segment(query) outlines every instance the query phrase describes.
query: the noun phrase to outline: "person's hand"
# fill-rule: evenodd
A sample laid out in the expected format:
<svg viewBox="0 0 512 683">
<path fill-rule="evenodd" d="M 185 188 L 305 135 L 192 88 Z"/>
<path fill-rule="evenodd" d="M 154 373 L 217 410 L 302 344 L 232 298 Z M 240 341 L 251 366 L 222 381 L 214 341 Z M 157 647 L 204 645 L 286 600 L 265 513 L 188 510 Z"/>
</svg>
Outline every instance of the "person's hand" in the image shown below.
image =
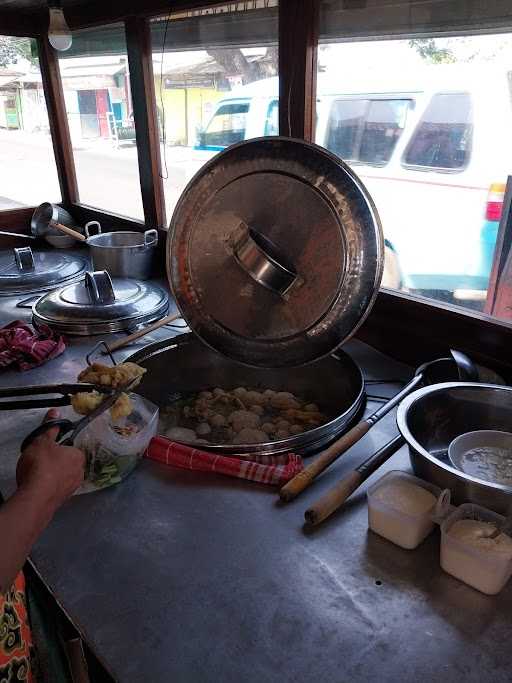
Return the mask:
<svg viewBox="0 0 512 683">
<path fill-rule="evenodd" d="M 34 440 L 22 453 L 18 462 L 16 474 L 19 489 L 27 491 L 34 495 L 42 498 L 55 509 L 64 503 L 81 484 L 84 478 L 85 456 L 83 452 L 76 448 L 68 446 L 61 446 L 55 442 L 59 431 L 57 427 L 48 431 Z M 53 408 L 47 414 L 44 421 L 59 418 L 59 412 Z"/>
</svg>

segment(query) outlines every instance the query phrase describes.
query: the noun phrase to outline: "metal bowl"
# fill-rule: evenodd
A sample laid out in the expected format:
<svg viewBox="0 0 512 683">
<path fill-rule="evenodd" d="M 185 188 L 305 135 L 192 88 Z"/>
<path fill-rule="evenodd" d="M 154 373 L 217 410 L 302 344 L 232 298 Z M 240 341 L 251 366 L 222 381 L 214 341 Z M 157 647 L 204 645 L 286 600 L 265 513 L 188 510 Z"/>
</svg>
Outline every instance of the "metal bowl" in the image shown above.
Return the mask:
<svg viewBox="0 0 512 683">
<path fill-rule="evenodd" d="M 510 431 L 512 423 L 512 388 L 490 384 L 468 383 L 445 383 L 434 385 L 415 391 L 400 404 L 397 415 L 398 426 L 409 446 L 411 465 L 417 475 L 443 488 L 450 488 L 454 503 L 473 502 L 499 512 L 506 512 L 512 502 L 512 487 L 493 483 L 466 474 L 452 466 L 448 457 L 448 447 L 452 440 L 463 433 L 479 430 L 493 430 Z"/>
<path fill-rule="evenodd" d="M 170 403 L 172 395 L 177 393 L 186 396 L 215 386 L 230 389 L 240 386 L 248 386 L 290 391 L 318 404 L 325 413 L 331 417 L 329 422 L 312 430 L 278 441 L 254 444 L 201 446 L 206 450 L 230 455 L 273 454 L 286 452 L 313 453 L 326 445 L 344 430 L 361 411 L 365 403 L 364 382 L 360 369 L 347 354 L 340 352 L 307 366 L 292 368 L 269 369 L 249 367 L 230 360 L 207 347 L 191 333 L 149 345 L 133 355 L 128 360 L 140 364 L 148 370 L 137 392 L 160 406 L 164 406 Z"/>
</svg>

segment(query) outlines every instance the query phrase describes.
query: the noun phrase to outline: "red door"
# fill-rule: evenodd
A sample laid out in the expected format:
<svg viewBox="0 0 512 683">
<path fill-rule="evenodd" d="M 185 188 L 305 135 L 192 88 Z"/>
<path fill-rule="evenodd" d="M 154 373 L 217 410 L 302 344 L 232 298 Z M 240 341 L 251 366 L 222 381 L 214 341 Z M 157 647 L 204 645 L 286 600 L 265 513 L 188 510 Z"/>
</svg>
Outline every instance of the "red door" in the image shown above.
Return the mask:
<svg viewBox="0 0 512 683">
<path fill-rule="evenodd" d="M 107 112 L 110 111 L 109 96 L 107 88 L 100 90 L 96 90 L 96 108 L 98 117 L 100 132 L 100 136 L 107 138 L 109 137 L 109 127 L 107 117 Z"/>
</svg>

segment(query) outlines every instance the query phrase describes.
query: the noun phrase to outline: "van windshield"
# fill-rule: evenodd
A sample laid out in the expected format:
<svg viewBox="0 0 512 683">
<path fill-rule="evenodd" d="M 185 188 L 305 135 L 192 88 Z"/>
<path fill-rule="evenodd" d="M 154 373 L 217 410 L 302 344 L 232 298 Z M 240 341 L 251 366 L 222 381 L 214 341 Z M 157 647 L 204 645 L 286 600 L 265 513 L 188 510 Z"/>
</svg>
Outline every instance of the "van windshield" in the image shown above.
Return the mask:
<svg viewBox="0 0 512 683">
<path fill-rule="evenodd" d="M 236 102 L 220 105 L 208 125 L 205 131 L 200 134 L 200 146 L 211 149 L 222 149 L 230 145 L 244 140 L 245 136 L 247 117 L 249 110 L 249 101 L 244 102 Z"/>
<path fill-rule="evenodd" d="M 345 160 L 358 162 L 374 165 L 383 165 L 388 162 L 404 128 L 407 114 L 411 101 L 407 99 L 340 99 L 333 101 L 329 117 L 326 140 L 326 147 Z"/>
</svg>

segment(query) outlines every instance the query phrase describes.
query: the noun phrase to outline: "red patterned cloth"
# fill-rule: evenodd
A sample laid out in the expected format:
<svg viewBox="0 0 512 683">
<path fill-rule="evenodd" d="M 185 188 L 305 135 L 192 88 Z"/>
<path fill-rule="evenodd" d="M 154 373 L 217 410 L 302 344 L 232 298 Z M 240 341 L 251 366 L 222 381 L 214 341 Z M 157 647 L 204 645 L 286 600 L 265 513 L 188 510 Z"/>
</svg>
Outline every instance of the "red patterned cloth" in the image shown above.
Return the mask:
<svg viewBox="0 0 512 683">
<path fill-rule="evenodd" d="M 20 571 L 11 589 L 4 594 L 0 593 L 0 683 L 34 683 L 34 651 L 31 632 L 28 618 L 25 591 L 25 580 L 23 575 Z"/>
<path fill-rule="evenodd" d="M 272 485 L 283 485 L 303 469 L 302 457 L 294 454 L 287 454 L 275 456 L 255 456 L 250 459 L 244 458 L 228 457 L 199 450 L 192 447 L 173 442 L 163 437 L 157 436 L 152 439 L 145 455 L 150 459 L 175 467 L 206 472 L 214 472 L 230 476 Z"/>
<path fill-rule="evenodd" d="M 66 347 L 62 336 L 56 336 L 47 326 L 42 326 L 39 331 L 35 331 L 28 325 L 18 320 L 11 323 L 0 329 L 0 368 L 15 365 L 21 370 L 28 370 L 38 366 L 62 353 Z"/>
</svg>

